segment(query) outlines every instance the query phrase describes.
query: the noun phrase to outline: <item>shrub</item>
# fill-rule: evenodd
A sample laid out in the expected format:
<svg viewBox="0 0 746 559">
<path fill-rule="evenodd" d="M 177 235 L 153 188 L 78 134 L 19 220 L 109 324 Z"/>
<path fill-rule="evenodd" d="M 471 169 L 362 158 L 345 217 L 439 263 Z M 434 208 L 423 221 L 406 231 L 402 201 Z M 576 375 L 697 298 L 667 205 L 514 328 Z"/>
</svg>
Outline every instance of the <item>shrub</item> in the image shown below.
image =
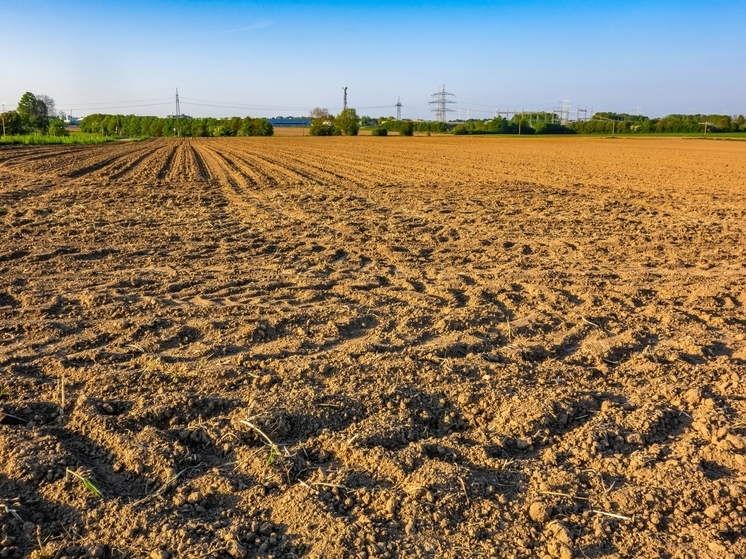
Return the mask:
<svg viewBox="0 0 746 559">
<path fill-rule="evenodd" d="M 414 132 L 414 123 L 410 121 L 404 121 L 400 123 L 399 131 L 400 135 L 405 136 L 413 136 Z"/>
<path fill-rule="evenodd" d="M 330 136 L 334 135 L 335 130 L 333 125 L 329 122 L 318 122 L 314 120 L 311 124 L 309 131 L 310 136 Z"/>
<path fill-rule="evenodd" d="M 576 132 L 568 128 L 568 127 L 561 124 L 555 123 L 538 122 L 534 125 L 535 133 L 538 134 L 573 134 Z"/>
<path fill-rule="evenodd" d="M 241 125 L 238 131 L 238 136 L 272 136 L 274 133 L 274 129 L 267 119 L 263 118 L 255 118 L 247 117 L 242 120 Z"/>
<path fill-rule="evenodd" d="M 69 131 L 65 127 L 63 122 L 59 119 L 51 120 L 47 132 L 49 136 L 61 137 L 69 136 Z"/>
<path fill-rule="evenodd" d="M 376 128 L 371 131 L 371 135 L 374 136 L 387 136 L 388 130 L 385 128 Z"/>
</svg>

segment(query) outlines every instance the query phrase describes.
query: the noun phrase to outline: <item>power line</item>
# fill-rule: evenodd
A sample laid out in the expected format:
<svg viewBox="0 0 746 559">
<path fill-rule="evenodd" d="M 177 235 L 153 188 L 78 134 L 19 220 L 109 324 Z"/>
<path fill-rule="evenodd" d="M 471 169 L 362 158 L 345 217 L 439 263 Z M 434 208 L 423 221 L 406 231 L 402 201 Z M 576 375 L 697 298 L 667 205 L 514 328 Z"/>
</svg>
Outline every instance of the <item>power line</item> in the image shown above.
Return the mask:
<svg viewBox="0 0 746 559">
<path fill-rule="evenodd" d="M 567 125 L 569 121 L 570 107 L 569 100 L 565 97 L 562 101 L 560 116 L 560 124 Z"/>
<path fill-rule="evenodd" d="M 293 112 L 297 111 L 306 113 L 308 111 L 308 107 L 285 107 L 271 106 L 273 107 L 263 106 L 235 105 L 191 102 L 181 97 L 181 101 L 185 106 L 194 107 L 205 107 L 219 109 L 246 110 L 269 111 L 281 111 L 283 112 L 288 111 Z"/>
<path fill-rule="evenodd" d="M 291 107 L 287 106 L 277 106 L 255 105 L 240 103 L 234 103 L 199 99 L 185 98 L 182 95 L 181 102 L 189 105 L 206 106 L 218 108 L 240 108 L 251 109 L 274 110 L 307 110 L 307 106 L 300 107 L 300 106 Z"/>
<path fill-rule="evenodd" d="M 95 112 L 105 110 L 122 109 L 137 108 L 146 107 L 163 106 L 170 105 L 174 102 L 170 100 L 168 102 L 156 103 L 145 104 L 131 105 L 118 105 L 107 107 L 82 107 L 78 106 L 74 108 L 77 111 L 84 111 L 82 112 L 90 111 Z"/>
<path fill-rule="evenodd" d="M 553 102 L 548 102 L 546 103 L 540 103 L 528 105 L 522 108 L 536 109 L 552 107 L 556 104 Z M 494 110 L 495 105 L 475 103 L 466 101 L 462 101 L 461 104 L 470 106 L 483 107 L 493 108 Z"/>
<path fill-rule="evenodd" d="M 361 110 L 380 109 L 389 108 L 393 108 L 397 106 L 398 105 L 386 105 L 382 106 L 378 106 L 360 107 L 357 109 Z"/>
<path fill-rule="evenodd" d="M 68 103 L 64 102 L 59 105 L 66 106 L 70 106 L 74 107 L 85 106 L 106 105 L 121 106 L 125 106 L 134 103 L 142 103 L 159 102 L 169 100 L 170 103 L 170 98 L 162 98 L 151 99 L 147 99 L 124 101 L 96 102 L 72 103 Z"/>
</svg>

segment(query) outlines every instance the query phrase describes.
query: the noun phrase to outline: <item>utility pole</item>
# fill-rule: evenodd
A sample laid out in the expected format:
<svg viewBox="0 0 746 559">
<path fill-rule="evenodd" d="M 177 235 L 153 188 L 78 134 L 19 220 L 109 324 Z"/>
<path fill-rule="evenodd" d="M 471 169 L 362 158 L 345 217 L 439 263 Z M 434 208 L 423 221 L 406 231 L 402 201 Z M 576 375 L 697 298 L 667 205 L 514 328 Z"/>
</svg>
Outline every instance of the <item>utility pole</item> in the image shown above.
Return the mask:
<svg viewBox="0 0 746 559">
<path fill-rule="evenodd" d="M 401 120 L 401 111 L 402 105 L 400 101 L 400 96 L 396 105 L 397 111 L 397 120 Z"/>
<path fill-rule="evenodd" d="M 344 94 L 343 105 L 343 110 L 347 111 L 347 86 L 344 86 L 343 89 Z"/>
<path fill-rule="evenodd" d="M 180 113 L 181 115 L 180 109 L 179 96 L 178 92 L 178 88 L 176 88 L 175 103 L 175 108 L 176 112 L 175 117 L 177 126 L 175 127 L 174 128 L 174 136 L 178 136 L 178 128 Z"/>
<path fill-rule="evenodd" d="M 3 136 L 7 135 L 6 134 L 5 123 L 5 110 L 4 105 L 5 107 L 5 102 L 3 102 L 2 105 L 2 118 L 3 132 Z"/>
<path fill-rule="evenodd" d="M 560 119 L 560 123 L 564 125 L 568 125 L 570 110 L 569 100 L 565 97 L 562 102 L 561 114 Z"/>
<path fill-rule="evenodd" d="M 448 108 L 447 105 L 456 102 L 447 98 L 450 96 L 455 97 L 455 95 L 445 91 L 445 87 L 444 84 L 439 92 L 431 95 L 434 99 L 428 103 L 435 107 L 431 110 L 435 112 L 437 120 L 444 123 L 447 121 L 447 112 L 453 112 L 453 109 Z"/>
</svg>

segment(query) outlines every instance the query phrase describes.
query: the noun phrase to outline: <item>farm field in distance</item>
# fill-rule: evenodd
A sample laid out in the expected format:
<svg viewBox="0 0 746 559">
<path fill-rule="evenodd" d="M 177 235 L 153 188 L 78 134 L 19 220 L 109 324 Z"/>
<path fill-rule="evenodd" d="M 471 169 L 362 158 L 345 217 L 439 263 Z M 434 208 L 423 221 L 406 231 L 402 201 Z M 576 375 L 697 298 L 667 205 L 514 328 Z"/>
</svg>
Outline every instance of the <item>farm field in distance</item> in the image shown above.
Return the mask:
<svg viewBox="0 0 746 559">
<path fill-rule="evenodd" d="M 746 143 L 687 139 L 398 137 L 163 139 L 88 146 L 0 146 L 0 557 L 214 558 L 577 557 L 745 557 L 746 547 Z"/>
</svg>

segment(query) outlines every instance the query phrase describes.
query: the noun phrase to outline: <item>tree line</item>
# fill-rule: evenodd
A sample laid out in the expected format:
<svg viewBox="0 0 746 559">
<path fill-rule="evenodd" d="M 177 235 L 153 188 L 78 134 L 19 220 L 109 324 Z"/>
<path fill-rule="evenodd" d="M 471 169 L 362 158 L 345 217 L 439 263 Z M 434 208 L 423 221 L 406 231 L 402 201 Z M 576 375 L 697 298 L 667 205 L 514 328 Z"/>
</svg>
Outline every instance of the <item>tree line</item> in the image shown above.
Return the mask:
<svg viewBox="0 0 746 559">
<path fill-rule="evenodd" d="M 423 121 L 397 120 L 392 117 L 380 117 L 377 121 L 377 128 L 380 130 L 386 130 L 390 132 L 397 132 L 401 135 L 407 136 L 411 136 L 414 132 L 427 134 L 436 133 L 448 133 L 448 127 L 446 123 L 435 121 Z"/>
<path fill-rule="evenodd" d="M 443 122 L 400 120 L 390 117 L 359 117 L 355 109 L 347 108 L 334 117 L 327 109 L 316 108 L 311 111 L 310 135 L 318 136 L 339 135 L 357 135 L 362 125 L 371 128 L 374 135 L 387 135 L 392 131 L 408 137 L 416 133 L 491 134 L 602 134 L 705 133 L 746 132 L 746 120 L 743 115 L 686 115 L 674 114 L 659 118 L 610 112 L 596 112 L 591 119 L 561 124 L 558 114 L 544 112 L 518 113 L 508 119 L 501 116 L 483 120 L 473 119 L 449 125 Z M 198 137 L 249 136 L 272 136 L 275 130 L 267 119 L 246 117 L 218 118 L 195 118 L 180 116 L 166 118 L 151 116 L 92 114 L 81 120 L 80 129 L 84 132 L 116 137 L 164 137 L 175 136 Z M 52 136 L 65 136 L 69 134 L 52 98 L 46 95 L 35 95 L 27 91 L 22 97 L 16 109 L 1 114 L 3 135 L 42 134 Z"/>
<path fill-rule="evenodd" d="M 566 126 L 554 121 L 558 120 L 554 114 L 542 113 L 527 113 L 514 115 L 511 119 L 498 116 L 488 120 L 469 120 L 458 124 L 453 128 L 452 133 L 457 135 L 476 134 L 570 134 L 575 133 Z"/>
<path fill-rule="evenodd" d="M 610 112 L 597 112 L 588 120 L 571 122 L 561 125 L 559 116 L 555 113 L 519 113 L 508 119 L 499 116 L 488 120 L 470 120 L 456 124 L 451 130 L 453 134 L 577 134 L 640 134 L 663 133 L 713 133 L 746 132 L 746 120 L 743 115 L 732 117 L 728 115 L 670 115 L 660 118 L 651 118 L 644 116 Z"/>
<path fill-rule="evenodd" d="M 649 133 L 704 133 L 707 125 L 706 132 L 711 133 L 746 132 L 746 120 L 743 115 L 732 117 L 728 115 L 704 115 L 700 114 L 690 115 L 673 114 L 660 118 L 649 118 L 645 116 L 622 113 L 604 112 L 598 112 L 589 120 L 570 123 L 568 127 L 575 132 L 588 134 L 599 133 L 603 134 L 620 133 L 644 134 Z"/>
<path fill-rule="evenodd" d="M 246 117 L 212 118 L 170 117 L 166 118 L 150 116 L 93 114 L 82 119 L 80 126 L 81 132 L 101 134 L 108 136 L 137 137 L 218 137 L 241 136 L 270 136 L 274 135 L 274 129 L 267 119 Z"/>
<path fill-rule="evenodd" d="M 82 119 L 79 127 L 82 132 L 99 134 L 103 136 L 138 137 L 185 136 L 271 136 L 275 131 L 266 118 L 237 117 L 219 119 L 215 118 L 195 118 L 185 117 L 165 118 L 150 116 L 91 114 Z M 52 136 L 65 136 L 69 135 L 61 116 L 56 110 L 54 100 L 46 95 L 35 95 L 27 91 L 22 97 L 15 110 L 0 114 L 3 135 L 19 135 L 40 134 Z"/>
</svg>

